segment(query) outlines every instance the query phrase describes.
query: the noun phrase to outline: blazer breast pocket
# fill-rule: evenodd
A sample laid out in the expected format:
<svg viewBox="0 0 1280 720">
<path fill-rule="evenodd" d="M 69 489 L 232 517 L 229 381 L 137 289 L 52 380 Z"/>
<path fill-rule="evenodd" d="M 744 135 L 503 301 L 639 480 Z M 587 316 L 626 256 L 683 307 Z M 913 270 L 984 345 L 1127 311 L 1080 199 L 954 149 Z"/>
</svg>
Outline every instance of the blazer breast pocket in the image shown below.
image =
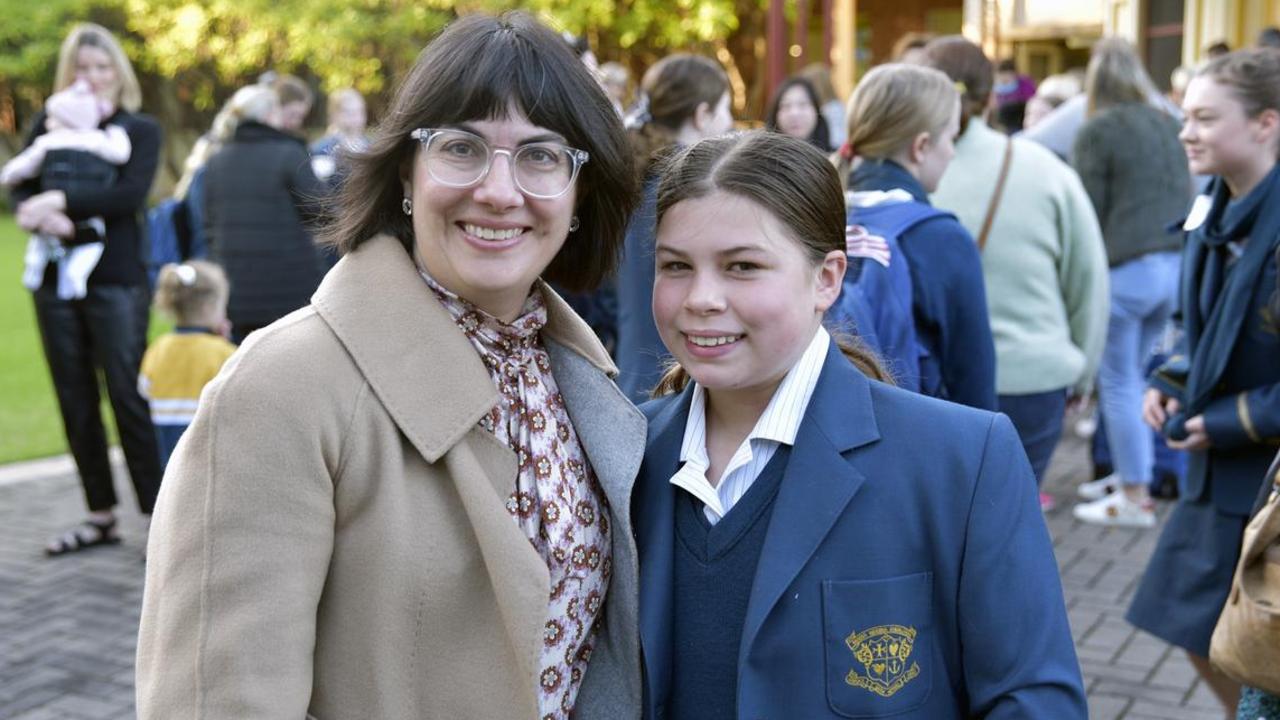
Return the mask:
<svg viewBox="0 0 1280 720">
<path fill-rule="evenodd" d="M 920 707 L 927 699 L 931 689 L 934 658 L 932 644 L 932 572 L 885 579 L 859 580 L 824 580 L 822 586 L 826 687 L 828 704 L 835 713 L 849 718 L 880 718 L 907 712 Z"/>
</svg>

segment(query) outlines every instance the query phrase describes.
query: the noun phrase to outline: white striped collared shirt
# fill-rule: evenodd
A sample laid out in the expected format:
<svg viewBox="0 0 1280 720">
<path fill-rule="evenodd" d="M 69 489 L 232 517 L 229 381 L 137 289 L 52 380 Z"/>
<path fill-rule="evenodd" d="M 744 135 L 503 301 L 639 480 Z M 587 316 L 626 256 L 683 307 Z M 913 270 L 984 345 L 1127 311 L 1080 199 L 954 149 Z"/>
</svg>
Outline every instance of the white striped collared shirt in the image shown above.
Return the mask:
<svg viewBox="0 0 1280 720">
<path fill-rule="evenodd" d="M 704 504 L 704 514 L 713 525 L 723 518 L 748 490 L 782 444 L 793 445 L 820 374 L 831 342 L 828 332 L 821 326 L 798 362 L 789 370 L 750 433 L 732 457 L 718 483 L 713 487 L 706 475 L 710 465 L 706 447 L 706 390 L 695 382 L 680 455 L 681 467 L 669 481 L 688 492 Z"/>
</svg>

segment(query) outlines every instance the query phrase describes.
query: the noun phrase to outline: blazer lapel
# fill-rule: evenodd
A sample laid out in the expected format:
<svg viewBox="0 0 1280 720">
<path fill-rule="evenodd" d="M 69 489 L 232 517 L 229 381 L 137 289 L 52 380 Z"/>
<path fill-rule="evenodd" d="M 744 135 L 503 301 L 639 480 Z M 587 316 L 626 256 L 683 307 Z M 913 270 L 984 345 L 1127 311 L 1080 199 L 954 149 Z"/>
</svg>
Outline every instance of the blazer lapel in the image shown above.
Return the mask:
<svg viewBox="0 0 1280 720">
<path fill-rule="evenodd" d="M 852 366 L 833 341 L 796 439 L 776 500 L 748 605 L 740 648 L 740 659 L 744 659 L 767 616 L 791 583 L 813 555 L 865 480 L 865 476 L 841 454 L 879 439 L 870 393 L 870 382 Z"/>
<path fill-rule="evenodd" d="M 657 710 L 665 705 L 670 688 L 672 643 L 671 620 L 673 611 L 674 519 L 676 491 L 668 480 L 679 468 L 679 457 L 692 394 L 692 383 L 681 395 L 671 400 L 650 422 L 649 442 L 637 488 L 635 523 L 637 544 L 640 549 L 640 599 L 639 616 L 646 688 L 647 718 L 657 717 Z"/>
</svg>

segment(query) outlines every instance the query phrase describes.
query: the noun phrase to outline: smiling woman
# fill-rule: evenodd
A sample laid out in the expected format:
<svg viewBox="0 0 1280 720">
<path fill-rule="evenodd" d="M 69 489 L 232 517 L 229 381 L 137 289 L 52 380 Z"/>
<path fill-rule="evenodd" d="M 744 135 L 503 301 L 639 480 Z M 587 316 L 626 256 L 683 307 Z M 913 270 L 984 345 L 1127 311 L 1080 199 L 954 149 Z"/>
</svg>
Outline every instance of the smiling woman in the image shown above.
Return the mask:
<svg viewBox="0 0 1280 720">
<path fill-rule="evenodd" d="M 307 307 L 254 334 L 213 384 L 171 465 L 152 532 L 138 659 L 140 717 L 286 717 L 636 718 L 639 713 L 640 683 L 636 609 L 637 564 L 628 509 L 630 489 L 643 451 L 644 419 L 610 381 L 616 370 L 592 332 L 540 277 L 574 290 L 590 290 L 613 270 L 635 193 L 635 176 L 620 120 L 597 83 L 558 36 L 524 14 L 459 19 L 431 43 L 401 86 L 368 151 L 353 154 L 337 220 L 326 236 L 344 254 Z"/>
</svg>

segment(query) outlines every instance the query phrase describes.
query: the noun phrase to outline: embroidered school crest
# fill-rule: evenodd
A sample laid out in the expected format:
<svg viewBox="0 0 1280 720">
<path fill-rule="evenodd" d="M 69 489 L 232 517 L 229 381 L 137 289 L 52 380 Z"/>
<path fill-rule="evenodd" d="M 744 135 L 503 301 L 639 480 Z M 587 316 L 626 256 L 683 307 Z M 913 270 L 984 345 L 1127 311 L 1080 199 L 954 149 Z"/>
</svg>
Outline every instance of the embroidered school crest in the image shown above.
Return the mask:
<svg viewBox="0 0 1280 720">
<path fill-rule="evenodd" d="M 919 665 L 910 659 L 917 633 L 916 628 L 897 625 L 875 626 L 862 632 L 851 635 L 844 641 L 866 672 L 860 675 L 856 668 L 849 671 L 845 681 L 850 685 L 868 690 L 886 698 L 892 696 L 920 673 Z"/>
</svg>

